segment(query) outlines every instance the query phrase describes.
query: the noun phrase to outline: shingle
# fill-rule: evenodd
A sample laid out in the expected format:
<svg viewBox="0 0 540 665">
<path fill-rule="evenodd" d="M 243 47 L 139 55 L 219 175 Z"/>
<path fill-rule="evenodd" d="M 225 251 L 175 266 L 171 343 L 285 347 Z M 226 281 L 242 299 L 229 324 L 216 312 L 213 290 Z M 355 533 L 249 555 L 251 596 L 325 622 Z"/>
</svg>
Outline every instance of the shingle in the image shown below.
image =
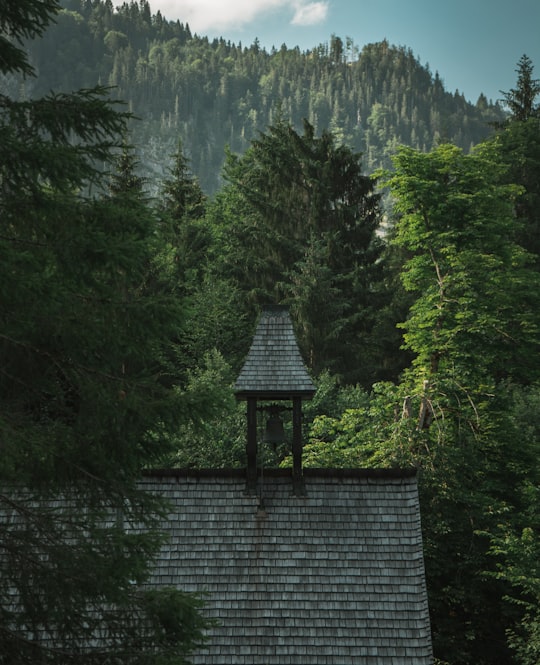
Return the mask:
<svg viewBox="0 0 540 665">
<path fill-rule="evenodd" d="M 242 661 L 252 665 L 345 665 L 372 660 L 379 665 L 427 665 L 432 663 L 431 643 L 423 561 L 416 477 L 407 472 L 352 473 L 306 470 L 306 496 L 300 500 L 291 495 L 290 478 L 281 470 L 264 470 L 265 516 L 258 512 L 258 497 L 244 495 L 245 478 L 219 470 L 199 476 L 194 483 L 190 473 L 167 475 L 166 471 L 145 479 L 151 489 L 169 500 L 174 507 L 166 522 L 170 538 L 157 561 L 152 581 L 156 586 L 172 580 L 181 589 L 207 591 L 206 613 L 219 621 L 211 631 L 208 646 L 193 658 L 194 665 L 223 665 Z"/>
<path fill-rule="evenodd" d="M 250 395 L 270 398 L 275 394 L 299 395 L 309 397 L 313 395 L 315 388 L 301 356 L 296 340 L 290 315 L 287 308 L 282 306 L 267 306 L 263 310 L 248 354 L 233 389 L 239 398 Z"/>
</svg>

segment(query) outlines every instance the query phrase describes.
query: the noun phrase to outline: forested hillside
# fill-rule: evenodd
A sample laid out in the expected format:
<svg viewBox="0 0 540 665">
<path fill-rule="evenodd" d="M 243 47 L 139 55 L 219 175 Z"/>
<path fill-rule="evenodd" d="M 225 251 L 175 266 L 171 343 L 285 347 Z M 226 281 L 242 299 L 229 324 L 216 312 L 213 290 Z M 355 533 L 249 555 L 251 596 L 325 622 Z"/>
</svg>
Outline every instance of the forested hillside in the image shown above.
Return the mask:
<svg viewBox="0 0 540 665">
<path fill-rule="evenodd" d="M 329 36 L 329 41 L 304 52 L 282 44 L 268 53 L 256 41 L 249 46 L 193 35 L 187 25 L 166 20 L 160 13 L 153 14 L 147 1 L 124 3 L 115 10 L 111 0 L 63 0 L 63 10 L 41 40 L 31 42 L 31 57 L 40 79 L 25 82 L 25 94 L 35 96 L 54 90 L 66 91 L 99 84 L 115 87 L 113 94 L 129 103 L 129 109 L 143 120 L 133 128 L 133 139 L 144 158 L 145 168 L 158 177 L 163 174 L 163 154 L 172 155 L 179 135 L 205 192 L 212 193 L 218 188 L 225 144 L 234 152 L 244 152 L 253 137 L 273 123 L 279 110 L 298 129 L 306 117 L 316 130 L 331 129 L 339 139 L 364 155 L 363 166 L 367 173 L 388 162 L 400 143 L 427 151 L 442 141 L 450 141 L 467 150 L 489 134 L 488 122 L 501 118 L 501 109 L 480 96 L 475 106 L 468 103 L 461 94 L 446 91 L 441 78 L 419 62 L 410 49 L 385 42 L 365 45 L 359 53 L 351 39 Z"/>
</svg>

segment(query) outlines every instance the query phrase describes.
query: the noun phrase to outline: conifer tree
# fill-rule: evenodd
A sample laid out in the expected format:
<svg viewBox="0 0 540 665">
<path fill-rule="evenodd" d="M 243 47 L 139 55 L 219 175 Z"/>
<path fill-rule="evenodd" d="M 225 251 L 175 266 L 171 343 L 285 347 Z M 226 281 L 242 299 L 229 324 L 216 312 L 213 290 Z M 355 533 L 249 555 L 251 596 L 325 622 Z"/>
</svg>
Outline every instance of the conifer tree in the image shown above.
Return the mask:
<svg viewBox="0 0 540 665">
<path fill-rule="evenodd" d="M 502 158 L 507 167 L 506 182 L 520 185 L 523 189 L 515 204 L 517 237 L 521 245 L 536 257 L 536 265 L 540 269 L 540 106 L 537 101 L 540 90 L 540 81 L 533 78 L 533 64 L 525 54 L 518 63 L 518 77 L 516 88 L 507 93 L 503 93 L 511 114 L 507 121 L 496 125 L 498 130 L 493 140 L 500 148 Z"/>
<path fill-rule="evenodd" d="M 174 251 L 179 279 L 183 280 L 186 289 L 192 293 L 202 279 L 210 240 L 209 233 L 204 223 L 204 216 L 206 208 L 206 197 L 201 188 L 197 179 L 191 171 L 180 140 L 173 158 L 173 165 L 167 178 L 161 183 L 158 204 L 158 213 L 160 217 L 162 229 Z"/>
<path fill-rule="evenodd" d="M 176 152 L 173 156 L 173 165 L 168 178 L 163 181 L 161 189 L 160 207 L 168 212 L 168 213 L 180 226 L 183 220 L 194 220 L 199 219 L 204 215 L 206 198 L 197 180 L 191 171 L 188 160 L 184 153 L 182 141 L 179 140 Z"/>
<path fill-rule="evenodd" d="M 535 102 L 536 98 L 540 92 L 540 80 L 533 78 L 533 64 L 530 58 L 525 53 L 520 59 L 516 71 L 518 76 L 516 87 L 507 92 L 502 92 L 503 96 L 503 100 L 510 110 L 510 121 L 525 121 L 534 116 L 538 115 L 538 106 Z"/>
<path fill-rule="evenodd" d="M 175 590 L 153 592 L 143 587 L 161 542 L 159 520 L 165 507 L 138 485 L 142 467 L 158 463 L 169 450 L 170 433 L 205 404 L 194 399 L 187 405 L 182 397 L 182 377 L 170 359 L 177 353 L 185 318 L 185 306 L 170 276 L 174 268 L 165 251 L 156 218 L 137 193 L 137 183 L 126 170 L 108 193 L 106 176 L 95 164 L 111 168 L 129 117 L 106 98 L 106 91 L 99 88 L 20 102 L 0 95 L 0 206 L 2 225 L 0 236 L 0 518 L 0 662 L 6 665 L 38 663 L 181 663 L 202 638 L 203 621 L 198 599 Z M 18 38 L 40 35 L 58 4 L 39 0 L 9 0 L 0 7 L 0 16 L 6 36 L 0 43 L 0 63 L 4 73 L 31 72 L 25 53 L 14 44 Z"/>
<path fill-rule="evenodd" d="M 378 197 L 374 190 L 374 181 L 362 174 L 360 156 L 343 145 L 338 145 L 333 135 L 325 130 L 318 138 L 313 126 L 305 120 L 303 135 L 281 119 L 255 141 L 241 159 L 230 155 L 225 174 L 231 185 L 228 196 L 233 199 L 234 219 L 227 231 L 232 252 L 228 258 L 239 284 L 254 302 L 288 302 L 298 322 L 300 344 L 314 371 L 330 368 L 354 382 L 361 377 L 349 375 L 348 369 L 361 366 L 360 354 L 365 361 L 362 379 L 367 383 L 374 378 L 367 358 L 371 352 L 366 340 L 373 325 L 376 306 L 376 288 L 380 267 L 377 262 L 381 249 L 376 233 L 379 221 Z M 350 358 L 359 358 L 358 363 L 351 363 Z"/>
</svg>

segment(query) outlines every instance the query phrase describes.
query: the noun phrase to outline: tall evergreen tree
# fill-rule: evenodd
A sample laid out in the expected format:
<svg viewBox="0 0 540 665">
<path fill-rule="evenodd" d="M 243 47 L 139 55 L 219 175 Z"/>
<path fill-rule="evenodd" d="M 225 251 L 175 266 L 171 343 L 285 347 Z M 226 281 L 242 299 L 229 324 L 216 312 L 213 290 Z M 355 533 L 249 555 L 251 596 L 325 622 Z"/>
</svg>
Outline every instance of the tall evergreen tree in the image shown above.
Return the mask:
<svg viewBox="0 0 540 665">
<path fill-rule="evenodd" d="M 167 212 L 179 226 L 184 221 L 195 220 L 199 219 L 204 215 L 206 202 L 206 198 L 197 179 L 191 171 L 188 160 L 184 153 L 182 141 L 179 140 L 176 152 L 173 156 L 173 165 L 170 171 L 169 177 L 162 182 L 161 188 L 160 207 Z"/>
<path fill-rule="evenodd" d="M 367 341 L 374 320 L 376 285 L 379 278 L 377 262 L 381 249 L 376 233 L 379 222 L 378 196 L 374 193 L 374 182 L 362 174 L 360 156 L 337 142 L 331 133 L 325 131 L 317 138 L 313 127 L 305 120 L 303 134 L 298 134 L 291 125 L 280 120 L 254 142 L 242 158 L 230 155 L 225 174 L 230 184 L 229 196 L 235 199 L 231 224 L 226 230 L 232 244 L 229 263 L 244 291 L 257 303 L 282 301 L 289 303 L 298 323 L 299 342 L 315 373 L 328 367 L 344 376 L 345 380 L 370 382 L 373 378 Z"/>
<path fill-rule="evenodd" d="M 198 599 L 175 590 L 156 593 L 143 588 L 160 543 L 159 520 L 165 506 L 141 490 L 137 483 L 142 466 L 157 463 L 169 450 L 170 433 L 205 405 L 193 399 L 188 406 L 181 396 L 182 377 L 169 359 L 175 354 L 185 321 L 185 307 L 170 278 L 171 270 L 154 215 L 140 198 L 134 197 L 130 178 L 117 180 L 109 196 L 106 177 L 96 164 L 112 167 L 114 150 L 120 150 L 128 116 L 106 99 L 106 90 L 96 89 L 20 102 L 0 95 L 0 328 L 0 515 L 0 663 L 10 665 L 37 663 L 181 663 L 202 638 L 203 622 Z M 12 38 L 40 35 L 58 4 L 39 0 L 7 0 L 0 8 L 3 29 Z M 4 72 L 30 72 L 25 55 L 3 36 L 0 45 L 0 62 Z M 148 275 L 159 288 L 148 289 Z"/>
<path fill-rule="evenodd" d="M 533 64 L 530 58 L 525 53 L 520 59 L 516 71 L 518 76 L 516 87 L 507 92 L 502 92 L 504 101 L 510 111 L 510 120 L 522 122 L 527 120 L 531 117 L 538 115 L 539 110 L 538 106 L 535 102 L 536 98 L 540 92 L 540 80 L 533 78 Z"/>
<path fill-rule="evenodd" d="M 144 189 L 145 182 L 143 177 L 137 173 L 138 161 L 132 149 L 124 138 L 124 141 L 121 152 L 116 156 L 114 163 L 115 168 L 110 177 L 109 186 L 109 192 L 112 197 L 119 197 L 124 196 L 126 199 L 131 198 L 138 200 L 145 198 Z"/>
<path fill-rule="evenodd" d="M 202 276 L 210 239 L 209 234 L 203 221 L 207 201 L 197 179 L 193 174 L 189 166 L 189 162 L 183 151 L 181 139 L 173 158 L 173 164 L 168 177 L 162 180 L 157 208 L 161 219 L 162 228 L 175 251 L 179 276 L 194 289 Z"/>
<path fill-rule="evenodd" d="M 175 266 L 175 279 L 182 294 L 189 300 L 190 322 L 184 334 L 183 345 L 189 357 L 188 364 L 197 365 L 204 362 L 204 355 L 220 345 L 215 343 L 219 335 L 206 329 L 206 321 L 212 321 L 214 317 L 214 304 L 220 299 L 210 292 L 213 287 L 216 293 L 220 290 L 218 285 L 213 283 L 209 290 L 208 271 L 211 269 L 208 256 L 212 241 L 211 234 L 205 220 L 207 199 L 191 170 L 180 140 L 177 149 L 173 156 L 173 164 L 167 176 L 161 183 L 156 208 L 162 235 L 166 238 L 168 250 Z"/>
<path fill-rule="evenodd" d="M 536 100 L 540 92 L 540 82 L 533 78 L 533 64 L 527 56 L 523 56 L 518 63 L 518 78 L 516 88 L 504 94 L 511 114 L 507 122 L 497 125 L 498 131 L 493 140 L 500 146 L 502 158 L 507 167 L 506 182 L 520 185 L 523 189 L 515 204 L 518 240 L 524 248 L 535 255 L 537 265 L 540 269 L 540 107 Z"/>
</svg>

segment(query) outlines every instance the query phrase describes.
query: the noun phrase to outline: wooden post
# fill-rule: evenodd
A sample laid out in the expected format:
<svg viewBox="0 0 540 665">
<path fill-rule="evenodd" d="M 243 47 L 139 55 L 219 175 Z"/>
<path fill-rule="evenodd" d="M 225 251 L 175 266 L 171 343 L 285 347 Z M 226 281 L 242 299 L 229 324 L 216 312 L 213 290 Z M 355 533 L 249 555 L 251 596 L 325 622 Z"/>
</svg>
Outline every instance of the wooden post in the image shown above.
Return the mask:
<svg viewBox="0 0 540 665">
<path fill-rule="evenodd" d="M 247 402 L 247 442 L 246 446 L 247 462 L 247 492 L 252 493 L 256 492 L 257 482 L 257 399 L 254 397 L 248 397 Z"/>
<path fill-rule="evenodd" d="M 293 463 L 293 493 L 298 496 L 305 495 L 305 489 L 302 468 L 302 420 L 301 397 L 293 397 L 293 439 L 292 443 Z"/>
</svg>

